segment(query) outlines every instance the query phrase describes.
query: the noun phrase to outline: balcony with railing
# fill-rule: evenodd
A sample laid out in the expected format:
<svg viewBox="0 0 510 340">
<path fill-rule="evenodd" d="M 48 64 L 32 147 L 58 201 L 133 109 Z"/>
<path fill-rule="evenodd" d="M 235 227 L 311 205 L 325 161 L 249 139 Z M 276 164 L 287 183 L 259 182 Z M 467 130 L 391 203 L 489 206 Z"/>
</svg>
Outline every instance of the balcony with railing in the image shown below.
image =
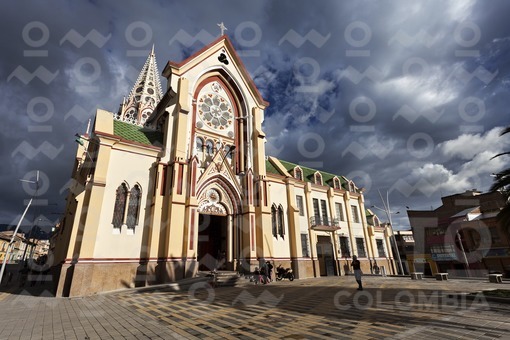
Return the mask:
<svg viewBox="0 0 510 340">
<path fill-rule="evenodd" d="M 340 229 L 339 223 L 339 219 L 337 218 L 325 218 L 318 216 L 314 216 L 310 218 L 310 223 L 311 227 L 313 230 L 324 231 L 335 231 Z"/>
</svg>

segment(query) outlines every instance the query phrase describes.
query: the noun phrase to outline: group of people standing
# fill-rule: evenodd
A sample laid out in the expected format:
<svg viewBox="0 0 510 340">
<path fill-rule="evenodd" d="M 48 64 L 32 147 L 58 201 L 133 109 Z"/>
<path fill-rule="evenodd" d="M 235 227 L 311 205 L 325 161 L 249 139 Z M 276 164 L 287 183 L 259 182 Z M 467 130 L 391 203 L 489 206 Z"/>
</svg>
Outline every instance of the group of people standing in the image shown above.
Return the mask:
<svg viewBox="0 0 510 340">
<path fill-rule="evenodd" d="M 262 261 L 260 268 L 256 266 L 253 275 L 253 280 L 256 284 L 260 283 L 264 284 L 268 284 L 269 282 L 273 281 L 272 275 L 273 271 L 273 265 L 268 261 Z M 362 273 L 360 261 L 356 258 L 358 257 L 354 255 L 353 260 L 351 264 L 354 273 L 355 279 L 358 284 L 358 290 L 363 290 L 362 283 Z"/>
<path fill-rule="evenodd" d="M 266 284 L 270 282 L 273 281 L 272 276 L 273 269 L 273 265 L 268 261 L 266 261 L 261 264 L 260 269 L 259 267 L 255 267 L 255 269 L 253 273 L 253 279 L 256 285 L 257 284 L 259 283 Z"/>
</svg>

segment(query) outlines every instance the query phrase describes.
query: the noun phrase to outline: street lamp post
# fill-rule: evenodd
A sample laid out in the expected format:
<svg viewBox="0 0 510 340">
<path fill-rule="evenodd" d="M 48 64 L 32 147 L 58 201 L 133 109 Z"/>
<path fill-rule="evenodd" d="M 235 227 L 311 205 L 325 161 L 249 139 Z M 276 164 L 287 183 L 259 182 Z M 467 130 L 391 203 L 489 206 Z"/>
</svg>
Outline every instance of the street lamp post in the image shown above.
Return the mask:
<svg viewBox="0 0 510 340">
<path fill-rule="evenodd" d="M 39 172 L 37 169 L 36 181 L 20 180 L 22 181 L 30 183 L 35 183 L 36 185 L 36 189 L 35 193 L 31 198 L 26 207 L 14 231 L 11 239 L 7 247 L 5 257 L 0 270 L 0 285 L 2 282 L 3 276 L 8 258 L 17 233 L 22 222 L 29 208 L 30 207 L 34 197 L 38 194 L 37 193 L 39 186 Z"/>
<path fill-rule="evenodd" d="M 379 190 L 379 194 L 383 203 L 383 205 L 384 209 L 378 207 L 374 205 L 372 207 L 385 212 L 386 215 L 389 222 L 391 234 L 391 238 L 393 241 L 393 246 L 395 250 L 401 275 L 404 275 L 404 272 L 402 262 L 400 255 L 393 228 L 393 225 L 391 217 L 391 213 L 389 206 L 389 202 L 388 191 L 387 194 L 386 200 L 385 202 L 383 198 L 380 191 Z M 399 212 L 395 213 L 398 214 Z"/>
<path fill-rule="evenodd" d="M 456 231 L 456 235 L 458 239 L 461 250 L 463 254 L 464 260 L 465 263 L 467 276 L 469 277 L 471 276 L 470 273 L 469 264 L 464 247 L 462 243 L 461 235 L 460 234 L 458 230 Z"/>
</svg>

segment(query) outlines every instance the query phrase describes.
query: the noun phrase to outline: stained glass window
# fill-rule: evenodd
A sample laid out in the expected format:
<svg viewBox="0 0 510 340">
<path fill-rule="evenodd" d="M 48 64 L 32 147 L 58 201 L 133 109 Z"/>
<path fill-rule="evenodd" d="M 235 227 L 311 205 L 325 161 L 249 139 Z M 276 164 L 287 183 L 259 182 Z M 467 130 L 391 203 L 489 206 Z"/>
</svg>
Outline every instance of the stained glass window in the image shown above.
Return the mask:
<svg viewBox="0 0 510 340">
<path fill-rule="evenodd" d="M 280 205 L 278 208 L 277 214 L 278 218 L 278 234 L 283 240 L 285 233 L 284 220 L 284 216 L 283 207 Z"/>
<path fill-rule="evenodd" d="M 116 194 L 116 198 L 115 202 L 113 218 L 112 223 L 115 228 L 119 228 L 120 229 L 123 223 L 123 219 L 126 205 L 127 195 L 128 191 L 126 186 L 123 182 L 117 189 Z"/>
<path fill-rule="evenodd" d="M 276 238 L 278 237 L 277 226 L 277 210 L 275 206 L 273 205 L 271 209 L 272 227 L 272 232 L 274 237 Z"/>
<path fill-rule="evenodd" d="M 197 137 L 196 140 L 196 149 L 198 152 L 202 152 L 203 148 L 203 142 L 202 138 Z"/>
<path fill-rule="evenodd" d="M 213 142 L 209 140 L 206 143 L 206 154 L 208 155 L 212 155 L 213 153 Z"/>
<path fill-rule="evenodd" d="M 138 224 L 138 220 L 140 208 L 141 195 L 141 191 L 138 185 L 136 185 L 132 188 L 129 200 L 128 210 L 126 223 L 128 227 L 129 228 L 134 229 L 137 224 Z"/>
</svg>

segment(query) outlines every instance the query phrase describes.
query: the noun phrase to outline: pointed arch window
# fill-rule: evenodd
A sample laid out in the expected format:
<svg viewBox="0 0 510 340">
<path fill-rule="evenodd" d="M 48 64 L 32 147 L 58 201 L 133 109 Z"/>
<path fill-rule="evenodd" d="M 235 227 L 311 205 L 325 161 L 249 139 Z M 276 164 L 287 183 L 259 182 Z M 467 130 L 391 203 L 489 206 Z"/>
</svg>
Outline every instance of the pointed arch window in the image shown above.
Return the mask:
<svg viewBox="0 0 510 340">
<path fill-rule="evenodd" d="M 225 148 L 225 154 L 227 159 L 231 160 L 233 156 L 232 154 L 233 154 L 235 149 L 234 148 L 233 150 L 231 145 L 226 145 Z"/>
<path fill-rule="evenodd" d="M 135 185 L 132 189 L 130 193 L 128 209 L 126 223 L 128 228 L 133 229 L 138 224 L 140 208 L 141 198 L 141 191 L 139 186 Z"/>
<path fill-rule="evenodd" d="M 320 173 L 318 172 L 317 171 L 314 175 L 314 178 L 315 184 L 320 185 L 322 185 L 322 177 Z"/>
<path fill-rule="evenodd" d="M 355 192 L 355 186 L 353 182 L 351 180 L 349 183 L 349 191 L 354 192 Z"/>
<path fill-rule="evenodd" d="M 208 140 L 206 143 L 206 154 L 208 155 L 212 155 L 213 153 L 214 145 L 212 141 Z"/>
<path fill-rule="evenodd" d="M 203 150 L 203 139 L 199 137 L 197 137 L 196 140 L 196 148 L 197 152 L 202 152 Z"/>
<path fill-rule="evenodd" d="M 294 177 L 298 180 L 302 181 L 303 179 L 303 175 L 302 171 L 300 167 L 295 167 L 294 170 Z"/>
<path fill-rule="evenodd" d="M 271 213 L 272 227 L 272 231 L 273 237 L 278 238 L 278 234 L 277 217 L 277 209 L 275 205 L 273 204 L 271 208 Z"/>
<path fill-rule="evenodd" d="M 282 205 L 279 205 L 277 208 L 275 204 L 273 204 L 271 208 L 272 230 L 273 238 L 274 236 L 277 240 L 279 236 L 280 237 L 284 240 L 285 232 L 284 215 L 284 211 Z"/>
<path fill-rule="evenodd" d="M 284 218 L 284 214 L 283 207 L 280 205 L 278 208 L 277 212 L 278 222 L 278 234 L 283 240 L 284 238 L 285 233 Z"/>
<path fill-rule="evenodd" d="M 114 227 L 120 229 L 123 223 L 124 218 L 124 214 L 126 206 L 128 191 L 126 184 L 122 183 L 116 190 L 116 196 L 113 216 L 112 223 Z"/>
<path fill-rule="evenodd" d="M 341 188 L 341 184 L 339 179 L 337 178 L 339 177 L 334 177 L 333 180 L 333 184 L 335 189 L 339 189 Z"/>
</svg>

